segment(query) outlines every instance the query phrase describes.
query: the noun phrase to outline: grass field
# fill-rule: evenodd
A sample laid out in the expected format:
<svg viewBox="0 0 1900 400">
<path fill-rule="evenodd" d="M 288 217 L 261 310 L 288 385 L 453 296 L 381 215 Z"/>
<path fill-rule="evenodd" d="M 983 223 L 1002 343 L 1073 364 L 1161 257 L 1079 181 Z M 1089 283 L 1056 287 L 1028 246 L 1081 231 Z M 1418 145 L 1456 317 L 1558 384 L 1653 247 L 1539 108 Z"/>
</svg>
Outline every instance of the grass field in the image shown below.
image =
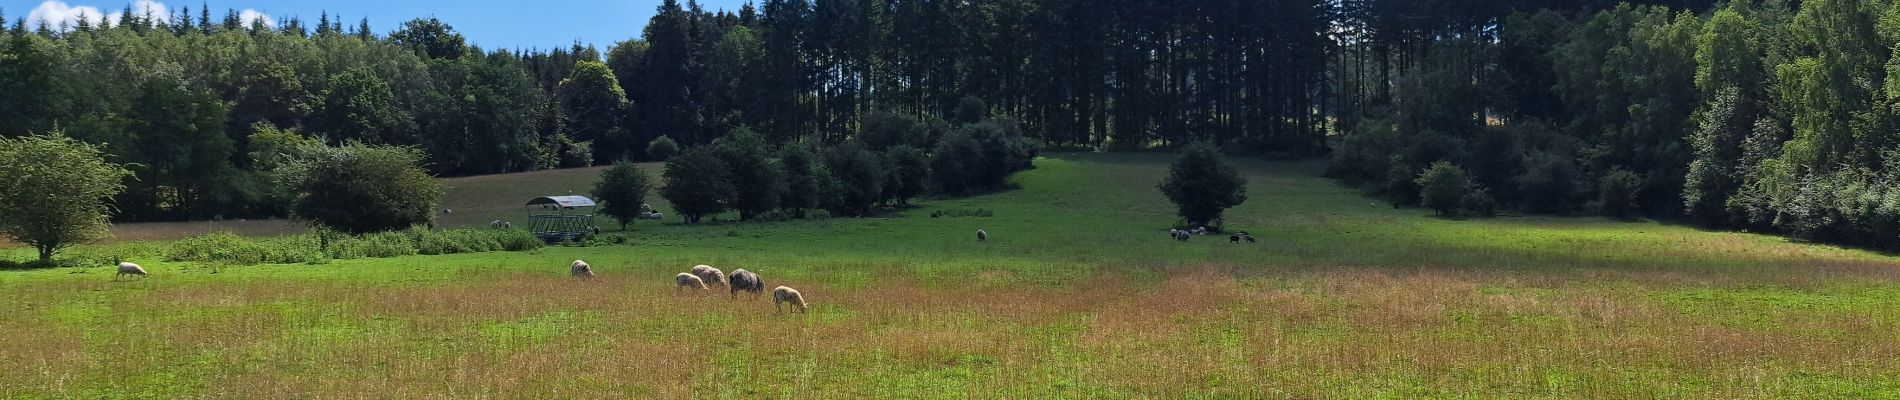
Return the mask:
<svg viewBox="0 0 1900 400">
<path fill-rule="evenodd" d="M 1153 188 L 1169 161 L 1166 155 L 1058 154 L 1014 178 L 1022 189 L 987 196 L 931 201 L 895 217 L 689 227 L 644 223 L 631 232 L 632 245 L 229 268 L 215 274 L 201 266 L 140 260 L 154 275 L 137 282 L 113 282 L 110 267 L 0 272 L 0 398 L 780 398 L 1418 398 L 1820 398 L 1900 398 L 1900 258 L 1752 234 L 1712 232 L 1657 223 L 1549 217 L 1448 221 L 1416 209 L 1395 210 L 1317 176 L 1319 164 L 1246 162 L 1251 200 L 1228 213 L 1229 226 L 1261 237 L 1259 245 L 1235 245 L 1210 236 L 1179 244 L 1165 237 L 1173 211 Z M 449 222 L 477 223 L 518 213 L 518 204 L 532 195 L 586 192 L 592 171 L 560 172 L 450 180 Z M 769 285 L 796 286 L 815 304 L 809 315 L 779 315 L 767 299 L 709 293 L 675 294 L 669 277 L 699 263 L 758 271 Z M 568 260 L 591 262 L 602 278 L 581 283 L 565 276 Z M 990 218 L 928 218 L 932 210 L 992 210 Z M 973 240 L 979 227 L 992 233 L 989 243 Z"/>
</svg>

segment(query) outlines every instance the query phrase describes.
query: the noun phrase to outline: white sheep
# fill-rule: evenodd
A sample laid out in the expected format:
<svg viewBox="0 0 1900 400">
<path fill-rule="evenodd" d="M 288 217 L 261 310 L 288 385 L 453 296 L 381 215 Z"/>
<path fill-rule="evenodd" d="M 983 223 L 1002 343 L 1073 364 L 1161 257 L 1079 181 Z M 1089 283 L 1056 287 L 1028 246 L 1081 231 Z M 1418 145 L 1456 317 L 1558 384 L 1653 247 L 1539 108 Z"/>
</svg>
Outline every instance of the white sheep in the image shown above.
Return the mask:
<svg viewBox="0 0 1900 400">
<path fill-rule="evenodd" d="M 977 239 L 980 241 L 987 241 L 988 237 L 989 236 L 985 230 L 979 229 L 977 232 Z"/>
<path fill-rule="evenodd" d="M 676 284 L 676 292 L 683 289 L 691 289 L 702 290 L 707 288 L 703 280 L 699 277 L 690 273 L 678 273 L 675 278 Z"/>
<path fill-rule="evenodd" d="M 809 305 L 799 291 L 785 286 L 778 286 L 773 291 L 775 308 L 780 312 L 784 312 L 781 307 L 782 303 L 789 303 L 796 308 L 799 313 L 805 313 Z"/>
<path fill-rule="evenodd" d="M 595 276 L 589 264 L 581 260 L 575 260 L 571 265 L 571 274 L 573 277 L 585 279 L 593 278 Z"/>
<path fill-rule="evenodd" d="M 118 280 L 129 275 L 136 275 L 141 279 L 144 277 L 148 276 L 147 271 L 137 264 L 128 262 L 119 262 L 117 266 L 117 273 L 114 280 Z"/>
<path fill-rule="evenodd" d="M 697 265 L 690 269 L 689 273 L 701 278 L 703 282 L 709 286 L 720 286 L 722 287 L 727 285 L 725 274 L 719 269 L 706 265 Z"/>
</svg>

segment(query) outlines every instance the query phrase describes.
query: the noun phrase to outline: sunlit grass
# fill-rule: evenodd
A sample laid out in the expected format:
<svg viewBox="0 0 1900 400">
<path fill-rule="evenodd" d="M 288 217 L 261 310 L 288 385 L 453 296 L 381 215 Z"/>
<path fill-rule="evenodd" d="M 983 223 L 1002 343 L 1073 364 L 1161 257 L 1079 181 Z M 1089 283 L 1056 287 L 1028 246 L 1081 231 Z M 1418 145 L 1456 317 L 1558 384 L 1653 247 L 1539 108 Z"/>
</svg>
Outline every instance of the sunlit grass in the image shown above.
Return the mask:
<svg viewBox="0 0 1900 400">
<path fill-rule="evenodd" d="M 109 267 L 0 272 L 0 397 L 13 398 L 276 398 L 280 397 L 735 398 L 788 397 L 854 398 L 1223 398 L 1278 397 L 1835 398 L 1900 396 L 1900 289 L 1895 258 L 1862 251 L 1800 244 L 1769 236 L 1711 232 L 1659 223 L 1552 217 L 1449 221 L 1415 209 L 1393 209 L 1316 176 L 1317 164 L 1246 162 L 1252 200 L 1229 213 L 1229 225 L 1263 238 L 1259 245 L 1235 245 L 1211 236 L 1180 244 L 1165 238 L 1173 210 L 1154 190 L 1167 156 L 1085 154 L 1048 157 L 1015 179 L 1022 189 L 966 199 L 939 200 L 888 218 L 699 226 L 639 224 L 625 246 L 336 261 L 328 264 L 224 268 L 141 260 L 154 275 L 142 281 L 112 282 Z M 768 284 L 798 287 L 815 304 L 809 315 L 776 314 L 768 298 L 712 292 L 675 294 L 669 277 L 697 263 L 759 271 Z M 562 182 L 581 193 L 591 173 L 527 178 L 546 186 L 508 191 L 463 185 L 463 214 L 485 218 L 512 215 L 509 197 L 558 190 Z M 601 278 L 583 283 L 566 277 L 567 260 L 592 262 Z M 931 210 L 991 209 L 991 218 L 929 218 Z M 126 253 L 155 253 L 161 245 L 131 245 Z M 993 234 L 989 243 L 973 240 L 979 227 Z"/>
</svg>

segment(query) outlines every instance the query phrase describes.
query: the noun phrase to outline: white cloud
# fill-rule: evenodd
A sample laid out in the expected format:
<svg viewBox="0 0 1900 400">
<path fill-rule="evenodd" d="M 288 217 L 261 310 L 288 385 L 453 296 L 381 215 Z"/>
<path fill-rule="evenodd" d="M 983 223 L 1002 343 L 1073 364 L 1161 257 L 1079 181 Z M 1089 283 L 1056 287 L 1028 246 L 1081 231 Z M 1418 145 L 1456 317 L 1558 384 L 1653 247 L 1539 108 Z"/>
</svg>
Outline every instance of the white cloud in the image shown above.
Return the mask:
<svg viewBox="0 0 1900 400">
<path fill-rule="evenodd" d="M 31 11 L 27 18 L 27 27 L 36 27 L 43 21 L 50 27 L 54 29 L 69 29 L 78 24 L 80 18 L 84 18 L 94 26 L 104 25 L 106 14 L 96 7 L 90 6 L 72 6 L 63 1 L 50 0 L 42 3 Z"/>
<path fill-rule="evenodd" d="M 246 27 L 250 26 L 253 20 L 261 20 L 267 28 L 275 28 L 275 22 L 273 18 L 267 14 L 254 9 L 247 9 L 240 11 L 240 20 L 243 21 Z"/>
<path fill-rule="evenodd" d="M 70 29 L 76 27 L 82 17 L 94 26 L 115 26 L 123 13 L 123 9 L 107 12 L 95 6 L 73 6 L 63 1 L 49 0 L 43 2 L 28 14 L 27 23 L 30 28 L 36 26 L 44 20 L 51 29 Z M 168 21 L 172 18 L 171 11 L 165 4 L 152 0 L 137 0 L 132 5 L 133 12 L 141 16 L 148 15 L 156 21 Z"/>
</svg>

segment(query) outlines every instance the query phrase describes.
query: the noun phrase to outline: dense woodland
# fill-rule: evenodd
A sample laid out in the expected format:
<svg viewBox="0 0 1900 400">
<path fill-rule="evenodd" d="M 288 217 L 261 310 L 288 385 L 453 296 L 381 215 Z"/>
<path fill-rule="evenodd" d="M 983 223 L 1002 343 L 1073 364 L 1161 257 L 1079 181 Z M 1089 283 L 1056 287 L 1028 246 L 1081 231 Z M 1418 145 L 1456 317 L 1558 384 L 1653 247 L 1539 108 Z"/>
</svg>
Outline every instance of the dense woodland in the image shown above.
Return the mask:
<svg viewBox="0 0 1900 400">
<path fill-rule="evenodd" d="M 719 12 L 667 0 L 642 34 L 607 48 L 485 49 L 467 42 L 447 22 L 421 18 L 381 32 L 365 21 L 245 21 L 232 11 L 219 18 L 202 5 L 164 21 L 130 12 L 109 26 L 27 26 L 20 18 L 0 39 L 0 135 L 61 131 L 105 148 L 136 173 L 117 203 L 122 221 L 281 215 L 265 175 L 276 150 L 302 139 L 421 147 L 438 175 L 481 174 L 661 159 L 650 143 L 663 138 L 688 152 L 738 131 L 757 132 L 768 147 L 787 149 L 848 144 L 882 151 L 898 136 L 904 158 L 950 163 L 940 152 L 981 149 L 940 143 L 965 128 L 1022 133 L 1048 147 L 1133 151 L 1207 141 L 1233 153 L 1281 157 L 1330 156 L 1330 174 L 1403 205 L 1424 204 L 1455 214 L 1440 198 L 1528 213 L 1592 213 L 1672 219 L 1889 248 L 1900 242 L 1900 81 L 1886 78 L 1900 71 L 1900 9 L 1886 0 L 1655 1 L 1626 4 L 1587 0 L 1109 0 L 771 0 Z"/>
</svg>

